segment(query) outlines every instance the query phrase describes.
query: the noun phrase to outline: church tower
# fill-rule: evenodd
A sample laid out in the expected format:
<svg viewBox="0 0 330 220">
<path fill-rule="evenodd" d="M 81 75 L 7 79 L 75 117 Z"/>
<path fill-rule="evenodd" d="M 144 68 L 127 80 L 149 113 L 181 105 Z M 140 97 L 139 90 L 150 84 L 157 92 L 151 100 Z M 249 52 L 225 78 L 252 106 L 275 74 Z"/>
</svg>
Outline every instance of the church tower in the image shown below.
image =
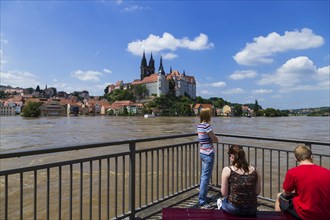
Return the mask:
<svg viewBox="0 0 330 220">
<path fill-rule="evenodd" d="M 140 72 L 140 79 L 143 80 L 143 78 L 147 76 L 147 61 L 145 55 L 145 50 L 143 53 L 142 61 L 141 59 Z"/>
<path fill-rule="evenodd" d="M 165 73 L 162 62 L 162 56 L 160 59 L 160 65 L 158 71 L 159 74 L 164 75 L 165 75 Z"/>
<path fill-rule="evenodd" d="M 155 73 L 155 67 L 154 60 L 151 52 L 151 56 L 149 61 L 148 70 L 148 76 L 150 76 L 150 75 Z"/>
<path fill-rule="evenodd" d="M 147 61 L 145 56 L 145 52 L 143 52 L 143 56 L 141 61 L 140 70 L 140 80 L 142 80 L 146 77 L 150 76 L 150 75 L 155 73 L 155 66 L 154 62 L 155 63 L 151 52 L 151 56 L 149 61 L 149 65 L 147 65 Z"/>
</svg>

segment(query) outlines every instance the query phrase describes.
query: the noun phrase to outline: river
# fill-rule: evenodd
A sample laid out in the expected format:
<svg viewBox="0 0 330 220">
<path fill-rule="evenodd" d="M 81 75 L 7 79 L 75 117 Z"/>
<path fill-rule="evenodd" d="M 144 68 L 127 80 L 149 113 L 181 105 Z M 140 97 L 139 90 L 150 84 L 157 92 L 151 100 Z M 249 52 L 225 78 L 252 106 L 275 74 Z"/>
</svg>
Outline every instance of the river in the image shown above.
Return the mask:
<svg viewBox="0 0 330 220">
<path fill-rule="evenodd" d="M 110 117 L 106 116 L 94 117 L 61 117 L 25 118 L 18 116 L 12 117 L 1 117 L 1 137 L 0 148 L 2 152 L 10 150 L 29 149 L 33 149 L 43 147 L 56 147 L 85 144 L 99 142 L 106 142 L 125 139 L 150 137 L 189 133 L 194 133 L 196 124 L 200 121 L 198 117 L 157 117 L 153 118 L 133 117 Z M 234 118 L 213 117 L 211 123 L 216 134 L 217 133 L 236 134 L 280 138 L 314 140 L 330 142 L 330 117 L 302 117 L 288 117 L 268 118 L 264 117 L 240 118 Z"/>
<path fill-rule="evenodd" d="M 13 117 L 1 117 L 1 141 L 0 146 L 1 152 L 54 147 L 62 147 L 100 142 L 108 142 L 120 140 L 191 133 L 195 133 L 196 125 L 199 121 L 199 117 L 158 117 L 146 119 L 142 117 L 111 117 L 105 116 L 93 117 L 24 118 L 19 116 Z M 227 118 L 213 117 L 211 123 L 215 133 L 233 134 L 280 138 L 311 140 L 329 142 L 330 138 L 330 117 L 291 117 L 269 118 L 262 117 L 254 118 Z M 24 203 L 24 219 L 33 219 L 33 207 L 35 198 L 33 192 L 35 182 L 38 182 L 38 218 L 45 219 L 46 214 L 44 205 L 46 200 L 44 197 L 47 193 L 47 176 L 44 169 L 38 172 L 38 181 L 34 181 L 34 175 L 30 172 L 24 173 Z M 58 154 L 44 155 L 32 157 L 14 158 L 0 161 L 0 170 L 12 169 L 18 167 L 25 167 L 58 160 L 73 160 L 73 153 L 60 153 Z M 9 207 L 9 214 L 11 219 L 19 218 L 19 205 L 20 191 L 19 184 L 21 180 L 19 175 L 12 175 L 9 179 L 10 192 Z M 50 195 L 50 216 L 57 216 L 59 195 L 58 190 L 58 169 L 53 168 L 49 178 L 51 186 Z M 79 214 L 79 203 L 80 175 L 79 166 L 75 163 L 73 171 L 73 195 L 75 201 L 73 205 L 73 215 L 75 219 Z M 89 216 L 89 187 L 90 182 L 88 168 L 83 171 L 84 181 L 84 205 L 83 212 L 85 216 Z M 69 173 L 68 166 L 61 166 L 63 178 L 61 182 L 64 192 L 69 192 Z M 63 194 L 62 205 L 62 219 L 68 218 L 69 208 L 68 194 Z M 98 190 L 94 189 L 93 194 L 93 217 L 97 218 L 98 208 L 97 197 Z M 97 151 L 92 149 L 86 152 L 75 151 L 74 154 L 85 154 L 84 157 L 102 153 L 102 148 Z M 121 204 L 120 198 L 115 201 L 114 191 L 111 191 L 112 204 Z M 4 191 L 5 182 L 4 178 L 0 178 L 0 191 Z M 99 186 L 97 175 L 92 180 L 92 186 Z M 330 150 L 327 145 L 320 153 L 330 154 Z M 4 215 L 4 209 L 0 205 L 0 220 Z M 102 191 L 107 192 L 106 183 L 102 183 Z M 0 203 L 4 201 L 4 194 L 0 193 Z M 113 182 L 115 173 L 112 169 L 110 173 Z M 107 174 L 103 173 L 101 182 L 105 180 Z M 143 176 L 142 187 L 146 181 Z M 265 178 L 270 176 L 266 171 Z M 113 207 L 110 215 L 114 215 Z M 119 194 L 124 189 L 118 189 Z M 264 187 L 269 190 L 267 183 Z M 283 175 L 286 170 L 282 170 Z M 102 204 L 107 203 L 103 200 Z M 116 184 L 112 183 L 112 187 Z"/>
</svg>

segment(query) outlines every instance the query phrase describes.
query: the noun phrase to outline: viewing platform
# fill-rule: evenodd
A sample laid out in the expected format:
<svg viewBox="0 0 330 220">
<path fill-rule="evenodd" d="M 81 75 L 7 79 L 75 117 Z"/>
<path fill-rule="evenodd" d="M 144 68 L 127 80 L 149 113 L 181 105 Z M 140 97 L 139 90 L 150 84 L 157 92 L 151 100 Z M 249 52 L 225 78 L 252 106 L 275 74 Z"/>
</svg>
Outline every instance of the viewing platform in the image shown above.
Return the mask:
<svg viewBox="0 0 330 220">
<path fill-rule="evenodd" d="M 199 155 L 199 147 L 196 134 L 182 134 L 177 135 L 124 140 L 75 146 L 49 147 L 0 153 L 0 219 L 163 219 L 172 219 L 173 212 L 177 217 L 174 219 L 185 219 L 188 214 L 190 219 L 204 219 L 200 215 L 217 216 L 221 215 L 226 219 L 236 219 L 236 218 L 216 209 L 216 201 L 220 196 L 221 170 L 230 163 L 227 153 L 231 144 L 238 144 L 243 146 L 249 163 L 257 167 L 261 175 L 261 192 L 258 198 L 259 205 L 257 219 L 267 216 L 273 219 L 291 219 L 281 213 L 275 213 L 273 208 L 276 194 L 282 190 L 282 184 L 287 170 L 297 165 L 293 154 L 293 150 L 297 144 L 304 144 L 312 148 L 314 163 L 329 169 L 330 163 L 329 142 L 249 136 L 229 134 L 217 134 L 220 143 L 215 144 L 215 163 L 210 184 L 209 197 L 214 210 L 196 209 L 201 167 Z"/>
</svg>

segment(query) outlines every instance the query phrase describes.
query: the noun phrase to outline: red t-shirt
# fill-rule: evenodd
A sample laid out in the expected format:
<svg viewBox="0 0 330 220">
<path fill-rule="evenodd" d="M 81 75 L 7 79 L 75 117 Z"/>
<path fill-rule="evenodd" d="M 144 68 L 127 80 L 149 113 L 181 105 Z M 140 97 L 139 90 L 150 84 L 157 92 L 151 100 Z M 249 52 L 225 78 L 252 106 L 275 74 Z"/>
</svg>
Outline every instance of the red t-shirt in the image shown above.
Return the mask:
<svg viewBox="0 0 330 220">
<path fill-rule="evenodd" d="M 297 213 L 302 219 L 306 219 L 310 220 L 315 219 L 319 220 L 324 219 L 330 219 L 330 170 L 315 164 L 311 165 L 303 164 L 288 170 L 283 185 L 283 190 L 290 192 L 295 191 L 295 196 L 293 200 L 294 207 Z"/>
</svg>

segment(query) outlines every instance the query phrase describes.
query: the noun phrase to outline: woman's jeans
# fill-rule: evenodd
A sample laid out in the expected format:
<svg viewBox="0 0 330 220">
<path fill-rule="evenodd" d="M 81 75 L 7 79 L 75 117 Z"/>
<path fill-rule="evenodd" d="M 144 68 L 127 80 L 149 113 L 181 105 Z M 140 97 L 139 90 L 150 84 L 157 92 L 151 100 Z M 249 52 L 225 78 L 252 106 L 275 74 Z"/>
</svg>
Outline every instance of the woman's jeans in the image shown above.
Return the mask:
<svg viewBox="0 0 330 220">
<path fill-rule="evenodd" d="M 255 216 L 257 211 L 257 206 L 241 207 L 237 207 L 232 204 L 228 201 L 228 198 L 224 198 L 222 202 L 222 209 L 226 212 L 230 213 L 234 215 L 241 216 Z"/>
<path fill-rule="evenodd" d="M 199 201 L 199 205 L 203 205 L 207 203 L 207 194 L 209 182 L 212 175 L 212 173 L 214 162 L 214 153 L 212 153 L 209 155 L 204 154 L 200 153 L 200 157 L 202 161 L 202 171 L 200 181 Z"/>
</svg>

